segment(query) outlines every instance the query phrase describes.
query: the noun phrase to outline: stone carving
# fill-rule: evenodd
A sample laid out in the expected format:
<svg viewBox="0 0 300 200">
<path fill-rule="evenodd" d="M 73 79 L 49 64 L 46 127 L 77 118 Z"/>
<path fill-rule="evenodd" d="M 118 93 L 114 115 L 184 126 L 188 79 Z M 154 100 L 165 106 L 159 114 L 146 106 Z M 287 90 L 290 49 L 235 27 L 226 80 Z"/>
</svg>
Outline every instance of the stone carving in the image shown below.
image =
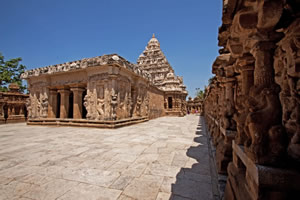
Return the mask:
<svg viewBox="0 0 300 200">
<path fill-rule="evenodd" d="M 280 103 L 278 97 L 278 93 L 275 88 L 269 89 L 271 88 L 264 88 L 260 94 L 260 99 L 249 98 L 249 109 L 250 113 L 247 116 L 245 123 L 245 131 L 248 137 L 245 145 L 250 148 L 248 150 L 250 154 L 249 156 L 256 162 L 262 164 L 269 164 L 269 159 L 273 159 L 267 152 L 264 148 L 266 144 L 270 143 L 268 135 L 269 130 L 274 126 L 278 125 L 280 122 L 280 117 L 281 111 L 277 108 L 280 108 Z M 264 121 L 264 123 L 260 122 Z"/>
<path fill-rule="evenodd" d="M 105 100 L 103 99 L 99 99 L 98 97 L 97 104 L 97 115 L 98 115 L 96 119 L 99 120 L 105 119 L 104 118 L 104 110 L 105 110 L 104 108 L 105 104 Z"/>
<path fill-rule="evenodd" d="M 267 199 L 271 198 L 286 199 L 292 198 L 290 194 L 296 193 L 300 190 L 299 186 L 289 184 L 290 179 L 285 174 L 293 174 L 293 177 L 298 177 L 300 173 L 296 166 L 300 165 L 300 130 L 299 126 L 300 116 L 299 96 L 300 74 L 300 35 L 299 2 L 278 0 L 274 1 L 264 0 L 223 0 L 223 11 L 222 24 L 219 30 L 219 38 L 220 53 L 213 65 L 212 70 L 215 75 L 206 91 L 206 96 L 204 106 L 205 116 L 213 142 L 216 147 L 216 157 L 219 173 L 228 173 L 227 185 L 225 192 L 225 199 Z M 231 80 L 230 87 L 227 80 Z M 225 167 L 219 167 L 220 163 Z M 273 188 L 278 188 L 275 192 Z"/>
<path fill-rule="evenodd" d="M 137 98 L 137 99 L 135 111 L 135 115 L 137 116 L 141 116 L 141 111 L 142 99 L 139 95 Z"/>
<path fill-rule="evenodd" d="M 123 58 L 117 55 L 113 54 L 109 55 L 105 55 L 91 58 L 87 58 L 80 60 L 57 65 L 54 65 L 40 68 L 29 70 L 25 72 L 21 75 L 21 78 L 26 79 L 30 77 L 42 75 L 40 74 L 56 74 L 54 73 L 73 71 L 87 68 L 88 67 L 98 66 L 102 65 L 111 64 L 117 64 L 149 80 L 150 79 L 150 75 L 146 72 L 138 68 L 136 65 L 129 62 Z M 120 59 L 115 59 L 117 57 Z"/>
<path fill-rule="evenodd" d="M 38 100 L 38 107 L 40 111 L 39 114 L 39 116 L 43 118 L 47 118 L 48 114 L 48 98 L 46 96 L 42 96 L 40 100 L 39 102 Z"/>
<path fill-rule="evenodd" d="M 91 95 L 89 94 L 87 94 L 84 98 L 84 104 L 83 104 L 85 107 L 87 111 L 86 118 L 89 119 L 93 119 L 92 112 L 91 110 L 92 106 L 93 103 L 91 99 Z"/>
<path fill-rule="evenodd" d="M 111 97 L 111 104 L 110 102 L 111 106 L 111 110 L 112 108 L 111 112 L 111 116 L 112 120 L 116 120 L 117 118 L 116 112 L 116 108 L 118 103 L 118 95 L 116 94 L 112 94 Z"/>
<path fill-rule="evenodd" d="M 168 62 L 164 54 L 161 50 L 159 41 L 155 38 L 154 33 L 152 38 L 151 38 L 142 54 L 138 57 L 137 63 L 140 69 L 144 71 L 148 72 L 154 85 L 160 89 L 166 92 L 167 95 L 175 99 L 173 107 L 168 109 L 167 113 L 174 114 L 181 116 L 183 116 L 186 111 L 181 104 L 181 99 L 186 99 L 187 94 L 186 87 L 183 83 L 183 77 L 175 76 L 174 71 L 170 64 Z M 167 108 L 167 106 L 164 107 Z"/>
</svg>

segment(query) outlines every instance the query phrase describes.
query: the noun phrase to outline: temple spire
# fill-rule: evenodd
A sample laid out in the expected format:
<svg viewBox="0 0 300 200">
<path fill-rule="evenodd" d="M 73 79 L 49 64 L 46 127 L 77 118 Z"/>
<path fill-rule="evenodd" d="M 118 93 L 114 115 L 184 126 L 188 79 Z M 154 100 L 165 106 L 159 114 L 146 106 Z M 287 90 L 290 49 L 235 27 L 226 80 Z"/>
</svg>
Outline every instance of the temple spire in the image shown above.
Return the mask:
<svg viewBox="0 0 300 200">
<path fill-rule="evenodd" d="M 155 34 L 153 32 L 152 38 L 155 38 Z"/>
</svg>

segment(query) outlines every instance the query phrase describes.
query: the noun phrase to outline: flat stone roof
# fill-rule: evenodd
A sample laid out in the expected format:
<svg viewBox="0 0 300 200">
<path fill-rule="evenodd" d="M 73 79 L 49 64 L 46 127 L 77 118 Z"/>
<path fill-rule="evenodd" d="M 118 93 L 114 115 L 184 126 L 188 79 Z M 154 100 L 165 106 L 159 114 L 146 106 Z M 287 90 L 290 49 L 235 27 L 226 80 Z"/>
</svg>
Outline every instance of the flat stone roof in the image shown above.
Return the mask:
<svg viewBox="0 0 300 200">
<path fill-rule="evenodd" d="M 31 77 L 49 74 L 53 74 L 65 72 L 74 71 L 87 68 L 90 67 L 94 67 L 108 65 L 118 65 L 127 69 L 133 72 L 138 75 L 143 77 L 149 80 L 151 79 L 151 77 L 149 73 L 145 71 L 140 69 L 137 65 L 130 62 L 125 59 L 117 54 L 108 54 L 110 55 L 105 55 L 89 58 L 85 58 L 80 60 L 69 62 L 64 63 L 62 64 L 52 65 L 44 67 L 28 70 L 24 72 L 21 76 L 22 79 L 27 79 Z"/>
</svg>

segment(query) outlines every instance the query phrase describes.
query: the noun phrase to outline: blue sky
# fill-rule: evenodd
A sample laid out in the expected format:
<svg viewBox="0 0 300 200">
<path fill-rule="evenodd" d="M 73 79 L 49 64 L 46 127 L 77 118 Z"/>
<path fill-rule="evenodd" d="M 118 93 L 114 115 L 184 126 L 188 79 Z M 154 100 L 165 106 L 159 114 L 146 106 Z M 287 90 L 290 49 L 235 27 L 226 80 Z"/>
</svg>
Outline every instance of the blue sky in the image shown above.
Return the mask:
<svg viewBox="0 0 300 200">
<path fill-rule="evenodd" d="M 116 53 L 135 64 L 137 59 L 154 33 L 160 42 L 162 50 L 177 74 L 183 77 L 190 96 L 194 96 L 196 87 L 203 89 L 211 75 L 211 66 L 218 53 L 217 38 L 218 28 L 221 24 L 221 0 L 202 1 L 198 0 L 155 0 L 149 1 L 135 0 L 8 0 L 1 0 L 0 17 L 0 49 L 6 60 L 11 58 L 22 57 L 22 64 L 26 65 L 28 69 L 36 68 L 106 54 Z"/>
</svg>

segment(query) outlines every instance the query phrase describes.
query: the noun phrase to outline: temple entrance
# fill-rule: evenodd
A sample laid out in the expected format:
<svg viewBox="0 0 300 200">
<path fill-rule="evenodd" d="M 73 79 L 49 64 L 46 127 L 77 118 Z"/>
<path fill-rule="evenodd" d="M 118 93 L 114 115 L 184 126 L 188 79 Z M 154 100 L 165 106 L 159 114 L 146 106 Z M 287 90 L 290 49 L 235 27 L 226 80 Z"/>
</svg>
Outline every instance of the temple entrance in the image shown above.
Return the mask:
<svg viewBox="0 0 300 200">
<path fill-rule="evenodd" d="M 168 108 L 171 109 L 172 109 L 173 105 L 172 104 L 172 97 L 168 97 Z"/>
<path fill-rule="evenodd" d="M 84 105 L 84 99 L 87 94 L 87 90 L 85 90 L 82 95 L 82 119 L 86 119 L 87 111 L 85 106 Z"/>
<path fill-rule="evenodd" d="M 56 118 L 60 118 L 60 111 L 61 97 L 60 93 L 57 93 L 57 105 L 56 114 Z"/>
<path fill-rule="evenodd" d="M 71 92 L 69 96 L 69 105 L 68 114 L 68 118 L 73 118 L 73 104 L 74 100 L 73 97 L 74 99 L 73 95 L 74 97 L 73 92 Z"/>
<path fill-rule="evenodd" d="M 6 105 L 3 106 L 4 115 L 5 121 L 8 117 L 8 106 Z"/>
</svg>

